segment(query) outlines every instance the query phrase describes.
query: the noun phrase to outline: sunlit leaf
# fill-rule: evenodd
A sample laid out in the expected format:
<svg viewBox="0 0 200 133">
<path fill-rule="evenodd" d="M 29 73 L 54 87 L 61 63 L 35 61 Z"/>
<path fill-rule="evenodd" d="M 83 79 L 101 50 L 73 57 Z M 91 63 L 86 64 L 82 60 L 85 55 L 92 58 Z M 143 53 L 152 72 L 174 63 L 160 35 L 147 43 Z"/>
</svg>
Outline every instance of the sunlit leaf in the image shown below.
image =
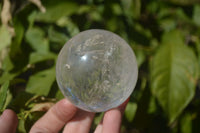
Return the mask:
<svg viewBox="0 0 200 133">
<path fill-rule="evenodd" d="M 37 73 L 31 76 L 27 84 L 26 91 L 30 93 L 32 93 L 38 95 L 42 95 L 47 96 L 50 90 L 52 85 L 55 80 L 55 67 L 51 67 L 53 68 L 47 69 L 45 70 Z"/>
<path fill-rule="evenodd" d="M 37 20 L 35 21 L 50 22 L 54 22 L 56 21 L 63 16 L 67 16 L 72 14 L 77 11 L 77 10 L 79 7 L 77 4 L 77 3 L 70 1 L 62 1 L 64 0 L 57 2 L 56 1 L 53 3 L 46 5 L 46 11 L 45 13 L 39 12 L 38 13 L 35 19 Z"/>
<path fill-rule="evenodd" d="M 195 93 L 195 87 L 197 82 L 198 72 L 198 65 L 197 60 L 192 50 L 185 45 L 184 44 L 183 39 L 179 31 L 174 31 L 172 32 L 167 33 L 163 36 L 163 40 L 162 45 L 156 54 L 152 61 L 151 68 L 151 86 L 153 95 L 157 98 L 163 109 L 166 113 L 169 118 L 170 122 L 173 122 L 175 119 L 181 112 L 189 103 L 192 99 Z"/>
<path fill-rule="evenodd" d="M 11 43 L 11 39 L 12 37 L 10 33 L 9 32 L 8 28 L 4 27 L 6 26 L 1 26 L 0 29 L 0 51 Z"/>
<path fill-rule="evenodd" d="M 64 96 L 60 90 L 59 89 L 56 93 L 55 97 L 60 100 L 61 99 L 65 98 L 64 97 Z"/>
<path fill-rule="evenodd" d="M 126 110 L 125 108 L 125 113 L 126 119 L 130 122 L 132 122 L 134 118 L 137 108 L 137 104 L 135 103 L 129 102 L 127 105 Z"/>
<path fill-rule="evenodd" d="M 6 56 L 3 61 L 2 64 L 2 69 L 7 72 L 13 69 L 14 66 L 9 56 Z"/>
<path fill-rule="evenodd" d="M 48 43 L 49 44 L 48 40 L 44 37 L 44 31 L 41 29 L 37 27 L 32 28 L 28 29 L 28 31 L 26 33 L 26 39 L 27 41 L 34 50 L 41 53 L 45 53 L 49 51 L 49 47 Z"/>
<path fill-rule="evenodd" d="M 50 53 L 50 52 L 45 54 L 36 52 L 32 52 L 34 53 L 31 53 L 29 61 L 30 64 L 33 64 L 47 60 L 54 59 L 56 58 L 56 55 L 54 53 Z"/>
</svg>

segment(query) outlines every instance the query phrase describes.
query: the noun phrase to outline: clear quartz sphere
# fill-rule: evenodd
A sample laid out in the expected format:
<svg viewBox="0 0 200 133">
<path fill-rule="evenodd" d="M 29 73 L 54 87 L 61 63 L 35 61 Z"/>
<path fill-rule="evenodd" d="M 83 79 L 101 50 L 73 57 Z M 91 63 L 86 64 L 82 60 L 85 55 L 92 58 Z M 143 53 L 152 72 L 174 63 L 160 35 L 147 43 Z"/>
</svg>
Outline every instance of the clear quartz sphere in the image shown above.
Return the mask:
<svg viewBox="0 0 200 133">
<path fill-rule="evenodd" d="M 71 101 L 74 105 L 84 110 L 91 112 L 103 112 L 116 107 L 123 103 L 130 95 L 133 91 L 136 84 L 138 73 L 138 69 L 137 65 L 136 58 L 131 48 L 122 38 L 115 34 L 105 30 L 94 29 L 90 30 L 84 31 L 75 36 L 66 43 L 61 50 L 59 54 L 56 66 L 56 78 L 60 89 L 66 98 Z"/>
</svg>

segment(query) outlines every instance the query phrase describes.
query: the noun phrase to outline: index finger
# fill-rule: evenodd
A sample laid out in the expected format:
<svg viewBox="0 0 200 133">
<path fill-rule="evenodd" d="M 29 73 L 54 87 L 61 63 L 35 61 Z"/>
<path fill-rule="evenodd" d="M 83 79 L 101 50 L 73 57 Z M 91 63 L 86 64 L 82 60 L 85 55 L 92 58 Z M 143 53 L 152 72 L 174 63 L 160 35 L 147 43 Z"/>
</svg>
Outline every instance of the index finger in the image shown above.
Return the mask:
<svg viewBox="0 0 200 133">
<path fill-rule="evenodd" d="M 30 131 L 30 133 L 40 132 L 44 133 L 59 132 L 63 127 L 75 114 L 77 110 L 77 108 L 73 105 L 66 99 L 63 99 L 57 103 L 41 118 L 34 124 Z"/>
<path fill-rule="evenodd" d="M 120 131 L 121 123 L 123 114 L 127 104 L 129 100 L 129 97 L 125 102 L 118 107 L 110 110 L 106 111 L 102 120 L 100 124 L 96 127 L 95 132 L 96 133 L 119 133 Z"/>
</svg>

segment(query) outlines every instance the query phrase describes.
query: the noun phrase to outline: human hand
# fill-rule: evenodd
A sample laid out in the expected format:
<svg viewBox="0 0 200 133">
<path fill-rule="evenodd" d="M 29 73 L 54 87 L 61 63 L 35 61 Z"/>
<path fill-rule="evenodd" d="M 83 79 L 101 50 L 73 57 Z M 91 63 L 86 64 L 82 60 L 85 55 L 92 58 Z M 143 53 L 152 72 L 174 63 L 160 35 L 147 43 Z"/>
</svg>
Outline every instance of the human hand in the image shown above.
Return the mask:
<svg viewBox="0 0 200 133">
<path fill-rule="evenodd" d="M 18 121 L 17 116 L 12 110 L 8 109 L 6 109 L 0 117 L 0 133 L 15 133 L 17 127 Z"/>
<path fill-rule="evenodd" d="M 67 99 L 63 99 L 55 104 L 49 111 L 34 124 L 30 131 L 30 133 L 39 133 L 37 132 L 46 133 L 55 133 L 59 132 L 64 126 L 63 133 L 88 133 L 90 130 L 91 124 L 93 120 L 95 113 L 91 112 L 87 112 L 79 109 L 70 103 Z M 116 133 L 120 132 L 120 128 L 121 124 L 122 116 L 127 103 L 128 103 L 128 99 L 127 101 L 117 108 L 109 110 L 110 111 L 105 112 L 104 116 L 101 122 L 96 128 L 94 133 Z M 14 133 L 16 129 L 18 121 L 17 118 L 16 114 L 11 110 L 5 110 L 1 117 L 0 118 L 0 132 L 7 133 Z"/>
</svg>

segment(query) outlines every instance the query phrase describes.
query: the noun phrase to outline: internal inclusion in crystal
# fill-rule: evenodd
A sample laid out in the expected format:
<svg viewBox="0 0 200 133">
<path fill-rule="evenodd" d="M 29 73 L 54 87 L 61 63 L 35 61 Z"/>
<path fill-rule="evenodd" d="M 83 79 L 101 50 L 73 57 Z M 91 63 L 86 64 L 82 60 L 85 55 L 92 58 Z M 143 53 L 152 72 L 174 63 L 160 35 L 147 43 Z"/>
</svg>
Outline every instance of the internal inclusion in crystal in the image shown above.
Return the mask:
<svg viewBox="0 0 200 133">
<path fill-rule="evenodd" d="M 124 102 L 130 95 L 133 91 L 137 80 L 138 73 L 138 69 L 136 59 L 134 54 L 131 48 L 122 38 L 115 34 L 111 32 L 103 30 L 93 29 L 95 30 L 89 30 L 82 32 L 75 36 L 67 42 L 61 50 L 58 57 L 56 68 L 56 74 L 57 82 L 61 91 L 67 99 L 71 101 L 74 105 L 84 110 L 92 112 L 103 112 L 110 109 L 118 106 Z"/>
</svg>

